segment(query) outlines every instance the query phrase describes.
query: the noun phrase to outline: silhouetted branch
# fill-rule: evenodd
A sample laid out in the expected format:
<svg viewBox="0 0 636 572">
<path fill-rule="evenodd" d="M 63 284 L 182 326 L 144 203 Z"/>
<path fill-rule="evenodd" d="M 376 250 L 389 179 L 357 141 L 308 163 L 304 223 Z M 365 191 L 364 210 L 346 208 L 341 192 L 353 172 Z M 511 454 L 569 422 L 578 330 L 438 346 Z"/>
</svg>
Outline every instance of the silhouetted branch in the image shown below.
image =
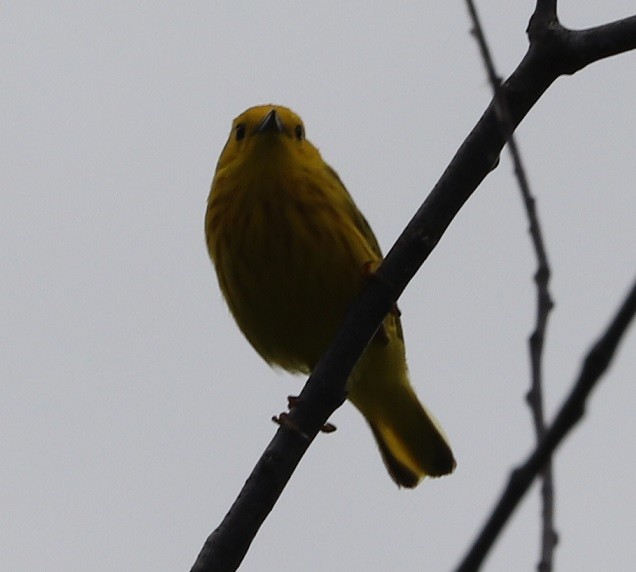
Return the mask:
<svg viewBox="0 0 636 572">
<path fill-rule="evenodd" d="M 599 340 L 594 344 L 585 358 L 581 372 L 571 392 L 561 407 L 554 421 L 545 433 L 544 437 L 537 447 L 524 463 L 512 472 L 507 486 L 485 525 L 456 572 L 470 572 L 478 570 L 491 547 L 511 515 L 537 475 L 567 434 L 584 415 L 588 396 L 608 367 L 621 340 L 636 312 L 636 281 L 610 324 Z"/>
<path fill-rule="evenodd" d="M 535 328 L 529 339 L 531 371 L 531 387 L 526 396 L 532 415 L 537 442 L 540 442 L 545 432 L 545 421 L 543 407 L 542 376 L 542 359 L 548 318 L 553 305 L 548 286 L 550 275 L 550 269 L 535 204 L 518 147 L 509 122 L 509 113 L 504 99 L 500 97 L 500 89 L 501 81 L 497 73 L 473 0 L 466 0 L 468 8 L 473 24 L 473 31 L 477 40 L 498 107 L 499 115 L 503 130 L 509 134 L 508 147 L 511 154 L 515 173 L 529 221 L 529 231 L 537 259 L 537 270 L 535 276 L 535 282 L 537 290 L 537 307 Z M 558 537 L 554 527 L 554 485 L 551 460 L 548 461 L 542 471 L 542 486 L 541 490 L 542 508 L 541 558 L 537 568 L 540 572 L 551 572 L 554 552 Z M 547 16 L 553 24 L 556 20 L 556 14 L 548 9 Z"/>
<path fill-rule="evenodd" d="M 371 280 L 351 307 L 334 341 L 322 358 L 301 393 L 299 403 L 290 411 L 289 421 L 279 429 L 255 467 L 238 497 L 219 526 L 207 539 L 193 567 L 192 572 L 231 571 L 239 566 L 259 528 L 271 510 L 299 461 L 321 427 L 345 398 L 344 386 L 356 362 L 383 319 L 437 243 L 459 210 L 494 166 L 507 138 L 497 117 L 496 104 L 492 102 L 459 149 L 444 173 L 377 270 L 378 280 Z M 540 18 L 531 23 L 531 45 L 525 57 L 500 90 L 509 110 L 511 128 L 515 128 L 556 78 L 564 74 L 571 74 L 592 62 L 636 47 L 636 17 L 579 33 L 557 26 L 542 30 Z"/>
</svg>

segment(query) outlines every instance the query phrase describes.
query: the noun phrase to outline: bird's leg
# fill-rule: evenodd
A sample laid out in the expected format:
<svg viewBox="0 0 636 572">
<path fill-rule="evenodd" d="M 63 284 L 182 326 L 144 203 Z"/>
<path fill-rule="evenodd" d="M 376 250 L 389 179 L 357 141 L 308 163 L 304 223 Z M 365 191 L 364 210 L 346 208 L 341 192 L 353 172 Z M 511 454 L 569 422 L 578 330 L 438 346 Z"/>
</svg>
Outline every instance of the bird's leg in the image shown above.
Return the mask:
<svg viewBox="0 0 636 572">
<path fill-rule="evenodd" d="M 273 416 L 272 419 L 276 424 L 290 428 L 304 435 L 290 418 L 288 412 L 284 412 L 277 416 Z M 291 395 L 287 397 L 288 405 L 288 409 L 291 410 L 301 402 L 301 397 Z M 321 427 L 320 431 L 324 433 L 331 433 L 337 430 L 336 426 L 328 421 Z"/>
<path fill-rule="evenodd" d="M 288 410 L 290 410 L 300 403 L 301 400 L 299 396 L 298 396 L 291 395 L 287 396 L 287 404 Z"/>
<path fill-rule="evenodd" d="M 272 416 L 272 421 L 281 427 L 285 427 L 297 433 L 301 436 L 308 440 L 310 438 L 303 432 L 302 432 L 295 422 L 291 418 L 287 412 L 283 412 L 278 415 Z"/>
</svg>

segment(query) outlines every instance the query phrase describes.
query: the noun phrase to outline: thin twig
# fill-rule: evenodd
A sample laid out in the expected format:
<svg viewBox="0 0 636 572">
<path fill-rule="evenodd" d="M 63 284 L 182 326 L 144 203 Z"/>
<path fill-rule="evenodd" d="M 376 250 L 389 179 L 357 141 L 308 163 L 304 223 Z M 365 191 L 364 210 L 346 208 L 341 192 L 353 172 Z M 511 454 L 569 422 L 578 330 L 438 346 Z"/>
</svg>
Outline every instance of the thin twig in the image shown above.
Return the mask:
<svg viewBox="0 0 636 572">
<path fill-rule="evenodd" d="M 601 377 L 608 367 L 625 332 L 636 314 L 636 280 L 630 291 L 604 333 L 591 348 L 584 360 L 580 374 L 567 398 L 562 405 L 554 421 L 546 431 L 543 438 L 526 461 L 512 472 L 507 486 L 486 523 L 456 572 L 472 572 L 478 570 L 502 529 L 537 475 L 569 432 L 584 416 L 587 399 Z"/>
<path fill-rule="evenodd" d="M 527 401 L 532 415 L 537 442 L 541 440 L 545 432 L 542 383 L 542 361 L 548 318 L 553 305 L 548 286 L 550 275 L 550 269 L 534 198 L 532 194 L 510 121 L 510 116 L 505 99 L 500 96 L 501 80 L 496 71 L 495 65 L 473 0 L 465 0 L 473 23 L 473 32 L 478 44 L 498 106 L 499 117 L 504 131 L 508 136 L 508 146 L 514 166 L 514 170 L 529 221 L 529 231 L 537 259 L 537 270 L 535 276 L 537 299 L 535 328 L 529 339 L 529 344 L 531 371 L 531 387 L 527 395 Z M 541 493 L 542 511 L 541 556 L 537 568 L 539 572 L 551 572 L 555 545 L 558 537 L 554 527 L 554 482 L 551 461 L 548 461 L 542 471 L 542 484 Z"/>
</svg>

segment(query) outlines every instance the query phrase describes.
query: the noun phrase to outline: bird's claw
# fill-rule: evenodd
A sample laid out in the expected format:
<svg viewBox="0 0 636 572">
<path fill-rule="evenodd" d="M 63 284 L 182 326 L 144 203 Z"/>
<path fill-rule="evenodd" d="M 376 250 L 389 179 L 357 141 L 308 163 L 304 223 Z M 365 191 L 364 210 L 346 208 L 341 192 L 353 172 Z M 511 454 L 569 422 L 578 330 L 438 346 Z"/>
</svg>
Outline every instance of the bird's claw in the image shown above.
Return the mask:
<svg viewBox="0 0 636 572">
<path fill-rule="evenodd" d="M 323 433 L 327 434 L 335 432 L 337 429 L 337 427 L 331 423 L 327 422 L 321 427 L 320 431 Z"/>
<path fill-rule="evenodd" d="M 289 395 L 287 398 L 288 409 L 290 410 L 297 406 L 300 402 L 301 400 L 300 396 Z"/>
<path fill-rule="evenodd" d="M 296 423 L 292 420 L 287 412 L 283 412 L 276 416 L 276 415 L 272 417 L 272 421 L 278 425 L 294 431 L 302 437 L 308 440 L 308 436 L 300 429 Z"/>
<path fill-rule="evenodd" d="M 297 424 L 293 421 L 288 412 L 283 412 L 276 416 L 276 415 L 272 417 L 272 421 L 280 426 L 286 427 L 298 433 L 307 439 L 307 435 L 301 431 Z M 335 432 L 337 428 L 334 424 L 327 422 L 320 429 L 321 432 L 327 434 Z M 293 409 L 301 400 L 299 396 L 293 396 L 291 395 L 287 397 L 289 410 Z"/>
</svg>

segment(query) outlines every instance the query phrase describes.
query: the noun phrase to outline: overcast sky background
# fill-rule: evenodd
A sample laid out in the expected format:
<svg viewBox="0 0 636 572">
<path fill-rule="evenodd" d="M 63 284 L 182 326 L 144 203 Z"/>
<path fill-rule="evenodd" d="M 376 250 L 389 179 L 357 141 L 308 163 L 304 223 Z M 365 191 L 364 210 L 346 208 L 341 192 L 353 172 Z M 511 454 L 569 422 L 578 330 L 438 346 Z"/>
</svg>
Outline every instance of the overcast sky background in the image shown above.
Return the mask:
<svg viewBox="0 0 636 572">
<path fill-rule="evenodd" d="M 304 379 L 269 369 L 241 336 L 222 300 L 203 240 L 203 219 L 210 181 L 233 118 L 250 105 L 272 102 L 289 105 L 304 118 L 308 135 L 341 176 L 387 251 L 492 98 L 463 2 L 4 2 L 0 20 L 1 183 L 0 380 L 0 568 L 4 570 L 96 571 L 188 571 L 206 537 L 224 515 L 276 428 L 269 418 L 286 408 L 286 395 L 299 392 Z M 533 430 L 524 397 L 530 383 L 526 341 L 535 320 L 534 258 L 508 155 L 470 199 L 400 301 L 413 385 L 449 434 L 459 464 L 453 477 L 426 481 L 414 491 L 398 490 L 389 478 L 362 417 L 347 403 L 332 417 L 339 430 L 314 442 L 256 539 L 241 568 L 250 571 L 449 570 L 459 561 L 512 470 L 534 445 Z M 556 306 L 550 320 L 545 363 L 545 391 L 550 418 L 575 379 L 582 355 L 605 326 L 635 277 L 636 53 L 603 61 L 554 84 L 518 129 L 518 138 L 538 204 L 553 272 L 552 291 Z M 583 426 L 567 440 L 555 463 L 558 570 L 625 570 L 636 561 L 635 433 L 636 329 L 632 327 L 609 373 L 595 393 Z M 509 75 L 527 49 L 525 30 L 534 2 L 480 1 L 478 5 L 501 75 Z M 538 556 L 539 507 L 536 485 L 495 547 L 486 570 L 533 570 Z M 558 5 L 565 26 L 586 27 L 633 15 L 633 0 L 586 3 L 570 1 Z"/>
</svg>

